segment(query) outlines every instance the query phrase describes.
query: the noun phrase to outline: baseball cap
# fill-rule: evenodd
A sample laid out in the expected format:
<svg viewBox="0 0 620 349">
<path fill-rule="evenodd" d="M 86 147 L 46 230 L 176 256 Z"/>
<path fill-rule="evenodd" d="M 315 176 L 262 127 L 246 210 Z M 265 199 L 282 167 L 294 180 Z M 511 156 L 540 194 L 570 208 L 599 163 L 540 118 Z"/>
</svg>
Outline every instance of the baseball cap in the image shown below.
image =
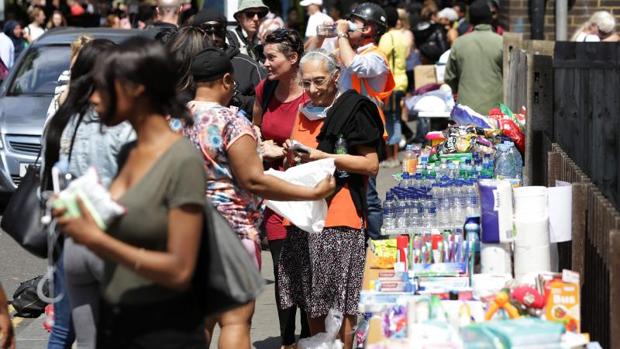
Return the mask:
<svg viewBox="0 0 620 349">
<path fill-rule="evenodd" d="M 190 70 L 196 82 L 207 82 L 219 79 L 227 73 L 233 73 L 233 67 L 230 59 L 223 50 L 216 48 L 207 48 L 197 54 L 192 61 Z"/>
</svg>

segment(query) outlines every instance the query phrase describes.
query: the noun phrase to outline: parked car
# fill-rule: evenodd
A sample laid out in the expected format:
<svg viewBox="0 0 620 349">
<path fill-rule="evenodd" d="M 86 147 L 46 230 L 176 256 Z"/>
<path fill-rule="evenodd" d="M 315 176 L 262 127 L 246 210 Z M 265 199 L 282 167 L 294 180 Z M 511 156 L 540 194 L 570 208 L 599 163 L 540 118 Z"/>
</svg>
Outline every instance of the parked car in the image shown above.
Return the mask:
<svg viewBox="0 0 620 349">
<path fill-rule="evenodd" d="M 41 149 L 41 136 L 46 118 L 46 114 L 55 90 L 58 84 L 58 79 L 62 72 L 69 69 L 70 61 L 70 44 L 81 35 L 87 35 L 96 38 L 104 38 L 119 43 L 134 35 L 140 35 L 141 31 L 103 28 L 62 28 L 49 31 L 32 44 L 27 50 L 20 55 L 7 78 L 0 87 L 0 193 L 9 193 L 15 190 L 25 172 L 27 166 L 35 162 Z"/>
</svg>

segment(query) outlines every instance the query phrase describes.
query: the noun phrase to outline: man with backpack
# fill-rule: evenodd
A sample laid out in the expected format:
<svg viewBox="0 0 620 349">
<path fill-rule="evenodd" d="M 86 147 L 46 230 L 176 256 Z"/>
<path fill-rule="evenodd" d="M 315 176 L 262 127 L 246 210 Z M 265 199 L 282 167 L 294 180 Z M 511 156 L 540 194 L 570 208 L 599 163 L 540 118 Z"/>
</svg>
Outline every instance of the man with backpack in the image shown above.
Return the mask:
<svg viewBox="0 0 620 349">
<path fill-rule="evenodd" d="M 261 0 L 239 0 L 238 10 L 233 14 L 238 24 L 234 30 L 228 31 L 227 38 L 228 44 L 239 49 L 241 53 L 249 56 L 257 62 L 263 62 L 262 48 L 259 44 L 258 39 L 258 33 L 260 22 L 269 12 L 269 7 L 264 4 Z"/>
<path fill-rule="evenodd" d="M 255 96 L 255 87 L 260 81 L 266 77 L 265 69 L 257 62 L 248 55 L 241 53 L 240 49 L 226 43 L 226 18 L 218 12 L 213 10 L 202 10 L 193 18 L 192 25 L 199 27 L 205 31 L 208 45 L 212 47 L 216 47 L 225 51 L 227 55 L 231 60 L 235 73 L 234 77 L 236 84 L 236 91 L 231 104 L 243 110 L 248 118 L 251 119 Z"/>
</svg>

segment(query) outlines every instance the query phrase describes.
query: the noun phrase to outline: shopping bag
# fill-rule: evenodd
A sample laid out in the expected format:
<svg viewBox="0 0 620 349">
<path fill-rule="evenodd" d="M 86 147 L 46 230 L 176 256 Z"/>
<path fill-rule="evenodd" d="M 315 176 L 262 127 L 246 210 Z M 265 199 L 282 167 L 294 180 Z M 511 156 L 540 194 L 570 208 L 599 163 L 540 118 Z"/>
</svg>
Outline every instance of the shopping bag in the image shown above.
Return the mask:
<svg viewBox="0 0 620 349">
<path fill-rule="evenodd" d="M 328 313 L 325 319 L 325 331 L 317 334 L 311 337 L 300 339 L 297 346 L 298 349 L 343 349 L 343 343 L 338 339 L 339 332 L 343 322 L 343 313 L 334 308 L 331 308 Z"/>
<path fill-rule="evenodd" d="M 21 182 L 17 189 L 12 195 L 5 209 L 2 219 L 0 223 L 0 227 L 20 245 L 29 252 L 34 255 L 41 258 L 47 258 L 48 249 L 47 230 L 45 226 L 40 222 L 44 211 L 39 189 L 41 181 L 40 182 L 39 166 L 35 165 L 30 165 L 27 169 L 26 174 L 22 177 Z"/>
<path fill-rule="evenodd" d="M 324 199 L 313 201 L 278 201 L 270 200 L 266 201 L 266 205 L 275 212 L 284 217 L 297 227 L 309 233 L 318 233 L 322 231 L 324 227 L 328 209 L 328 205 Z M 283 172 L 271 169 L 264 173 L 295 184 L 311 187 L 315 186 L 327 176 L 333 174 L 335 170 L 335 166 L 334 159 L 323 159 L 300 165 L 290 168 Z"/>
<path fill-rule="evenodd" d="M 194 279 L 194 288 L 206 316 L 214 315 L 245 304 L 255 299 L 264 288 L 265 282 L 248 253 L 242 245 L 237 235 L 226 220 L 207 199 L 205 203 L 204 214 L 204 226 Z"/>
</svg>

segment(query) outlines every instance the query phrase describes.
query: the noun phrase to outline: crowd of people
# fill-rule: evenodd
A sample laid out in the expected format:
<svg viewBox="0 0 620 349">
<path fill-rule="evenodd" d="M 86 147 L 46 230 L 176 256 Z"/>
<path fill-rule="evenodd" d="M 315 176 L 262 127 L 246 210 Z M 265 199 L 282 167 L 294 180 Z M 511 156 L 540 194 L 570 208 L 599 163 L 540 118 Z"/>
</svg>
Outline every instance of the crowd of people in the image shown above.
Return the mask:
<svg viewBox="0 0 620 349">
<path fill-rule="evenodd" d="M 305 30 L 299 26 L 299 14 L 289 10 L 286 23 L 259 0 L 239 0 L 235 29 L 228 30 L 225 15 L 208 9 L 188 16 L 179 0 L 161 0 L 153 9 L 152 20 L 141 24 L 131 23 L 126 16 L 112 14 L 104 20 L 110 27 L 142 27 L 153 37 L 136 37 L 120 44 L 83 35 L 72 44 L 71 68 L 63 74 L 48 113 L 43 139 L 42 190 L 50 189 L 52 167 L 59 162 L 67 163 L 69 171 L 78 178 L 93 165 L 113 198 L 127 210 L 104 231 L 95 222 L 82 203 L 80 218 L 67 218 L 61 209 L 54 214 L 64 238 L 62 253 L 55 261 L 54 291 L 66 295 L 54 304 L 54 323 L 47 348 L 108 348 L 207 348 L 216 325 L 220 326 L 219 348 L 250 348 L 254 301 L 206 319 L 199 309 L 192 283 L 203 226 L 203 205 L 208 199 L 229 222 L 255 267 L 261 269 L 261 236 L 265 236 L 274 262 L 275 294 L 282 348 L 296 347 L 296 313 L 301 314 L 301 339 L 324 331 L 327 312 L 335 308 L 345 315 L 339 335 L 346 348 L 352 348 L 368 238 L 379 238 L 383 214 L 375 183 L 379 168 L 399 166 L 398 152 L 403 143 L 419 141 L 421 136 L 407 127 L 408 113 L 402 99 L 413 92 L 415 65 L 446 63 L 445 80 L 461 102 L 483 113 L 502 100 L 502 43 L 498 1 L 477 0 L 470 4 L 427 1 L 399 7 L 383 7 L 374 3 L 362 3 L 348 11 L 334 6 L 326 13 L 321 0 L 303 0 L 309 19 Z M 17 21 L 7 21 L 0 37 L 0 58 L 9 68 L 22 49 L 49 29 L 66 25 L 63 13 L 34 6 L 30 11 L 31 23 L 23 29 Z M 328 210 L 323 231 L 310 234 L 265 207 L 263 200 L 300 201 L 327 199 Z M 334 160 L 337 172 L 313 187 L 295 185 L 264 173 L 268 169 L 284 170 L 300 164 L 329 158 Z M 588 41 L 591 35 L 603 40 L 611 38 L 609 16 L 595 14 L 587 26 L 581 29 L 577 40 Z M 14 346 L 9 322 L 5 321 L 5 295 L 0 292 L 0 347 Z M 70 11 L 74 17 L 81 12 L 71 2 Z"/>
</svg>

